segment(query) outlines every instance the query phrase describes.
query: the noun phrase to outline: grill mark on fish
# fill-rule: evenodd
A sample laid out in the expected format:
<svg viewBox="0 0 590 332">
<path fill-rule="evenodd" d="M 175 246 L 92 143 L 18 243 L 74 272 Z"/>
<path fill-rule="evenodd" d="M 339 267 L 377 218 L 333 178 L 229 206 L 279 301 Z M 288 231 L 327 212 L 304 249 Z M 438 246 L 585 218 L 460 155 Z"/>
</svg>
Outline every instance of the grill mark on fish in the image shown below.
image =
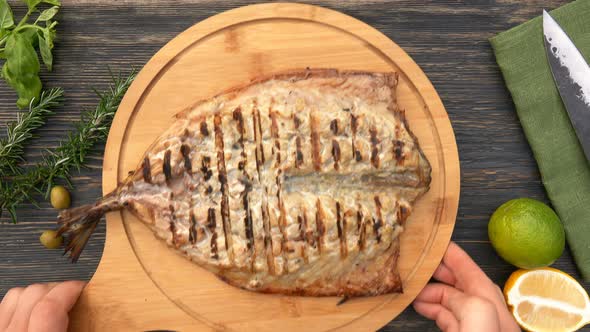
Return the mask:
<svg viewBox="0 0 590 332">
<path fill-rule="evenodd" d="M 182 144 L 180 148 L 180 152 L 184 160 L 184 166 L 185 170 L 189 175 L 192 174 L 192 168 L 190 156 L 190 148 L 187 144 Z"/>
<path fill-rule="evenodd" d="M 265 199 L 261 205 L 261 213 L 263 221 L 263 226 L 264 236 L 263 234 L 264 242 L 265 252 L 267 260 L 267 264 L 270 275 L 276 275 L 274 264 L 274 259 L 272 251 L 272 238 L 270 234 L 270 227 L 268 207 L 268 204 Z"/>
<path fill-rule="evenodd" d="M 371 151 L 371 161 L 372 165 L 376 168 L 379 168 L 379 162 L 380 164 L 378 152 L 379 154 L 379 151 L 377 145 L 380 143 L 377 137 L 377 129 L 373 126 L 370 130 Z"/>
<path fill-rule="evenodd" d="M 217 152 L 218 173 L 218 177 L 221 187 L 221 198 L 220 209 L 222 220 L 222 227 L 224 234 L 225 246 L 230 262 L 233 261 L 233 250 L 231 234 L 232 234 L 231 225 L 229 218 L 229 190 L 227 180 L 227 173 L 225 161 L 223 135 L 221 114 L 216 114 L 214 118 L 215 144 Z"/>
<path fill-rule="evenodd" d="M 252 115 L 252 121 L 254 137 L 256 167 L 259 179 L 262 181 L 261 166 L 264 162 L 264 155 L 262 143 L 262 130 L 260 125 L 261 123 L 259 119 L 260 115 L 258 108 L 256 98 L 253 102 Z M 270 276 L 276 274 L 272 249 L 272 238 L 270 232 L 270 226 L 268 202 L 264 199 L 261 205 L 261 212 L 263 224 L 264 236 L 263 234 L 265 251 L 267 260 L 267 264 Z M 264 191 L 268 194 L 267 187 Z"/>
<path fill-rule="evenodd" d="M 301 122 L 301 120 L 295 115 L 293 115 L 294 128 L 297 129 L 299 129 Z"/>
<path fill-rule="evenodd" d="M 277 195 L 278 202 L 279 208 L 279 218 L 278 222 L 279 232 L 281 233 L 282 237 L 281 244 L 280 242 L 281 247 L 281 251 L 282 255 L 286 262 L 285 252 L 283 250 L 286 245 L 288 241 L 286 232 L 285 230 L 287 226 L 286 219 L 286 213 L 284 203 L 281 196 L 280 190 L 280 183 L 276 183 L 279 185 Z M 278 178 L 276 182 L 279 182 Z"/>
<path fill-rule="evenodd" d="M 338 121 L 337 119 L 333 119 L 330 124 L 330 128 L 332 132 L 334 135 L 338 135 L 339 128 L 338 127 Z"/>
<path fill-rule="evenodd" d="M 216 230 L 216 219 L 215 208 L 209 208 L 207 212 L 207 222 L 206 226 L 211 232 L 215 232 Z"/>
<path fill-rule="evenodd" d="M 409 215 L 409 209 L 404 206 L 400 204 L 397 211 L 397 217 L 398 221 L 402 226 L 404 225 L 406 220 Z"/>
<path fill-rule="evenodd" d="M 374 196 L 374 200 L 376 208 L 376 213 L 377 219 L 373 221 L 373 228 L 377 242 L 379 243 L 381 240 L 381 236 L 380 229 L 383 224 L 382 209 L 382 205 L 380 200 L 378 196 Z"/>
<path fill-rule="evenodd" d="M 206 137 L 209 136 L 209 131 L 207 125 L 206 120 L 203 120 L 200 124 L 200 132 L 202 135 Z"/>
<path fill-rule="evenodd" d="M 302 241 L 301 251 L 301 255 L 303 259 L 306 264 L 308 263 L 307 248 L 306 234 L 307 224 L 307 220 L 301 215 L 302 214 L 298 215 L 297 220 L 299 227 L 299 233 L 300 231 L 299 237 L 300 241 Z"/>
<path fill-rule="evenodd" d="M 211 239 L 210 248 L 211 246 L 211 258 L 216 259 L 216 260 L 219 259 L 218 251 L 217 238 L 217 233 L 213 233 Z"/>
<path fill-rule="evenodd" d="M 212 171 L 210 168 L 209 169 L 211 160 L 209 156 L 203 156 L 202 158 L 202 162 L 201 171 L 203 174 L 204 180 L 207 181 L 212 177 Z"/>
<path fill-rule="evenodd" d="M 271 123 L 271 137 L 273 137 L 275 141 L 273 152 L 276 156 L 277 174 L 275 177 L 277 188 L 277 197 L 280 213 L 278 222 L 279 230 L 282 235 L 281 248 L 284 249 L 284 246 L 287 244 L 288 240 L 286 232 L 286 227 L 287 227 L 285 206 L 281 195 L 282 189 L 281 176 L 281 170 L 279 167 L 281 160 L 281 148 L 279 138 L 280 137 L 277 117 L 277 113 L 272 109 L 274 101 L 271 99 L 269 110 L 269 115 Z M 282 250 L 282 255 L 285 262 L 287 261 L 285 250 Z M 288 269 L 287 264 L 284 269 Z"/>
<path fill-rule="evenodd" d="M 323 212 L 320 199 L 318 198 L 316 201 L 316 213 L 315 217 L 317 234 L 317 239 L 316 239 L 318 251 L 318 252 L 321 257 L 322 250 L 322 246 L 323 236 L 325 233 L 325 226 L 323 220 Z"/>
<path fill-rule="evenodd" d="M 255 149 L 256 167 L 258 173 L 259 179 L 262 179 L 261 171 L 261 167 L 265 161 L 262 138 L 262 130 L 261 126 L 260 113 L 256 106 L 256 102 L 255 100 L 254 105 L 252 112 L 252 119 L 254 135 L 254 140 L 256 145 Z"/>
<path fill-rule="evenodd" d="M 393 154 L 396 161 L 396 165 L 401 165 L 405 159 L 403 153 L 404 142 L 399 140 L 394 140 L 393 143 Z"/>
<path fill-rule="evenodd" d="M 310 129 L 311 147 L 312 159 L 315 172 L 321 170 L 320 141 L 320 136 L 317 128 L 318 124 L 316 119 L 310 111 Z"/>
<path fill-rule="evenodd" d="M 210 208 L 208 209 L 207 218 L 207 227 L 212 234 L 211 242 L 210 244 L 211 252 L 211 256 L 214 260 L 219 258 L 218 253 L 217 240 L 216 225 L 216 221 L 215 208 Z"/>
<path fill-rule="evenodd" d="M 340 254 L 342 259 L 346 258 L 347 254 L 346 238 L 345 229 L 345 225 L 343 225 L 343 217 L 341 209 L 341 205 L 340 202 L 336 202 L 336 215 L 337 221 L 336 219 L 338 238 L 339 236 L 340 250 Z"/>
<path fill-rule="evenodd" d="M 313 232 L 313 230 L 309 228 L 308 218 L 307 217 L 307 211 L 304 207 L 303 210 L 303 222 L 306 227 L 306 242 L 308 246 L 312 246 L 315 247 L 315 238 Z"/>
<path fill-rule="evenodd" d="M 301 137 L 298 136 L 296 139 L 296 155 L 295 166 L 296 168 L 300 168 L 303 164 L 304 162 L 302 150 L 301 151 L 302 147 Z"/>
<path fill-rule="evenodd" d="M 147 155 L 144 159 L 142 167 L 142 172 L 143 178 L 146 183 L 150 183 L 152 182 L 151 175 L 151 170 L 150 161 L 148 156 Z"/>
<path fill-rule="evenodd" d="M 245 229 L 245 233 L 247 241 L 247 248 L 252 255 L 252 251 L 254 243 L 253 224 L 251 211 L 249 205 L 249 200 L 248 195 L 251 189 L 251 186 L 248 182 L 245 189 L 243 193 L 243 207 L 246 214 L 244 220 Z"/>
<path fill-rule="evenodd" d="M 362 212 L 359 207 L 359 209 L 357 212 L 357 228 L 359 232 L 358 247 L 359 245 L 359 252 L 361 252 L 364 250 L 365 246 L 366 238 L 365 240 L 366 234 L 366 229 L 364 221 L 364 217 Z"/>
<path fill-rule="evenodd" d="M 343 252 L 344 256 L 342 257 L 346 258 L 348 255 L 347 235 L 348 231 L 347 230 L 347 220 L 348 216 L 345 212 L 342 216 L 342 222 L 343 242 Z"/>
<path fill-rule="evenodd" d="M 246 157 L 247 157 L 245 149 L 244 140 L 245 129 L 243 115 L 240 107 L 238 107 L 233 111 L 232 116 L 233 114 L 233 118 L 237 123 L 237 128 L 240 135 L 238 139 L 238 143 L 242 150 L 241 154 L 242 158 L 242 161 L 239 161 L 245 163 L 238 167 L 242 171 L 246 162 Z"/>
<path fill-rule="evenodd" d="M 331 149 L 333 159 L 334 161 L 334 169 L 336 170 L 340 170 L 339 163 L 341 155 L 341 152 L 339 144 L 337 140 L 333 140 L 332 143 L 332 151 Z"/>
<path fill-rule="evenodd" d="M 244 223 L 246 239 L 247 239 L 247 248 L 254 262 L 253 250 L 254 242 L 252 219 L 252 214 L 249 205 L 249 199 L 248 195 L 251 190 L 251 184 L 247 181 L 242 196 L 242 202 L 245 213 Z M 240 135 L 238 139 L 238 143 L 241 148 L 241 154 L 242 160 L 238 164 L 238 169 L 242 171 L 245 177 L 249 179 L 245 166 L 247 162 L 247 155 L 245 150 L 244 137 L 245 131 L 244 120 L 241 108 L 238 106 L 232 113 L 234 119 L 237 123 L 237 128 Z"/>
<path fill-rule="evenodd" d="M 356 144 L 356 137 L 358 129 L 358 117 L 351 112 L 351 133 L 352 131 L 351 139 L 352 151 L 353 155 L 352 157 L 358 162 L 362 161 L 362 157 L 361 152 L 357 149 Z"/>
<path fill-rule="evenodd" d="M 163 160 L 163 172 L 165 176 L 166 182 L 168 182 L 172 179 L 171 160 L 171 152 L 170 150 L 166 150 Z"/>
<path fill-rule="evenodd" d="M 191 244 L 195 244 L 197 241 L 196 221 L 195 218 L 194 213 L 191 209 L 189 216 L 189 241 Z"/>
<path fill-rule="evenodd" d="M 170 210 L 171 216 L 170 214 L 169 231 L 171 232 L 172 238 L 172 243 L 177 249 L 178 247 L 178 239 L 176 233 L 176 219 L 175 210 L 173 205 L 169 205 L 168 209 Z"/>
</svg>

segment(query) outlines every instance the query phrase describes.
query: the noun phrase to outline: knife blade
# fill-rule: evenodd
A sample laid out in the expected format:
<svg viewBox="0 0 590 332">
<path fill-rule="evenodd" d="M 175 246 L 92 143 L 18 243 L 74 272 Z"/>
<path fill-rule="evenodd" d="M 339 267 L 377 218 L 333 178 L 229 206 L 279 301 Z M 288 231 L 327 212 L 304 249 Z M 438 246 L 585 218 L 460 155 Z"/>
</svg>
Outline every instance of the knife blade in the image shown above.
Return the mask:
<svg viewBox="0 0 590 332">
<path fill-rule="evenodd" d="M 575 132 L 582 147 L 587 160 L 590 161 L 590 67 L 578 49 L 558 23 L 544 9 L 543 14 L 543 27 L 545 50 L 554 80 Z"/>
</svg>

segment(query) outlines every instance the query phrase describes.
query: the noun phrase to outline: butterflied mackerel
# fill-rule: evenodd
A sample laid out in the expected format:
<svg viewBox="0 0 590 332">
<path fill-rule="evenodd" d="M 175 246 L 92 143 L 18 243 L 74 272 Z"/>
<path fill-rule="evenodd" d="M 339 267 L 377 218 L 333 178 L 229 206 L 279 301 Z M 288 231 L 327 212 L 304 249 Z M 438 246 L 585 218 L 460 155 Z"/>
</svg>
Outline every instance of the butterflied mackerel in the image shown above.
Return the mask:
<svg viewBox="0 0 590 332">
<path fill-rule="evenodd" d="M 139 166 L 118 188 L 95 204 L 64 211 L 60 216 L 61 232 L 73 233 L 67 249 L 76 260 L 100 218 L 106 212 L 125 208 L 131 210 L 162 240 L 175 250 L 232 285 L 255 291 L 316 296 L 360 296 L 403 291 L 397 267 L 400 233 L 416 199 L 429 189 L 431 169 L 396 102 L 397 74 L 390 73 L 339 72 L 335 70 L 306 70 L 263 78 L 196 104 L 176 116 L 176 121 L 146 152 Z"/>
</svg>

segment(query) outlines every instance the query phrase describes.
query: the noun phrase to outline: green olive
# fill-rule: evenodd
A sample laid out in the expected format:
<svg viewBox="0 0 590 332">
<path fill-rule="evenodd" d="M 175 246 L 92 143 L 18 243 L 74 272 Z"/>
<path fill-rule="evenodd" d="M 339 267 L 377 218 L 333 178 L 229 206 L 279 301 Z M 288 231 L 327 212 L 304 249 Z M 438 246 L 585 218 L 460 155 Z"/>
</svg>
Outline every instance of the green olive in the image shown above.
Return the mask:
<svg viewBox="0 0 590 332">
<path fill-rule="evenodd" d="M 53 187 L 50 194 L 50 198 L 51 204 L 54 208 L 59 209 L 65 209 L 69 207 L 71 201 L 70 194 L 66 188 L 62 186 L 56 186 L 54 187 Z"/>
<path fill-rule="evenodd" d="M 63 241 L 63 237 L 61 236 L 57 236 L 57 232 L 53 230 L 47 230 L 42 233 L 40 237 L 40 241 L 42 245 L 49 249 L 56 249 L 60 247 Z"/>
</svg>

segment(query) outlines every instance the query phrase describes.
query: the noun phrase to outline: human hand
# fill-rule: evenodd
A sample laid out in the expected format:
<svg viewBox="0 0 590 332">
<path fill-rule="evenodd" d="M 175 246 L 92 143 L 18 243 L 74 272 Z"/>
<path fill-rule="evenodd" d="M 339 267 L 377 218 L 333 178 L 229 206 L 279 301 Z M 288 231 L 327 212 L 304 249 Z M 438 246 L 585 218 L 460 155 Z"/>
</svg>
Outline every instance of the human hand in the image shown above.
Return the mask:
<svg viewBox="0 0 590 332">
<path fill-rule="evenodd" d="M 10 289 L 4 297 L 0 305 L 0 331 L 23 332 L 63 332 L 67 331 L 69 320 L 68 313 L 76 302 L 85 284 L 84 282 L 78 281 L 67 281 L 60 283 L 34 284 L 24 288 L 19 287 Z"/>
<path fill-rule="evenodd" d="M 414 301 L 413 306 L 418 313 L 429 319 L 435 320 L 438 327 L 445 332 L 469 331 L 492 332 L 507 332 L 520 331 L 519 327 L 506 306 L 502 292 L 498 286 L 494 284 L 465 251 L 453 242 L 451 242 L 441 263 L 433 275 L 440 283 L 430 283 L 424 288 Z"/>
</svg>

